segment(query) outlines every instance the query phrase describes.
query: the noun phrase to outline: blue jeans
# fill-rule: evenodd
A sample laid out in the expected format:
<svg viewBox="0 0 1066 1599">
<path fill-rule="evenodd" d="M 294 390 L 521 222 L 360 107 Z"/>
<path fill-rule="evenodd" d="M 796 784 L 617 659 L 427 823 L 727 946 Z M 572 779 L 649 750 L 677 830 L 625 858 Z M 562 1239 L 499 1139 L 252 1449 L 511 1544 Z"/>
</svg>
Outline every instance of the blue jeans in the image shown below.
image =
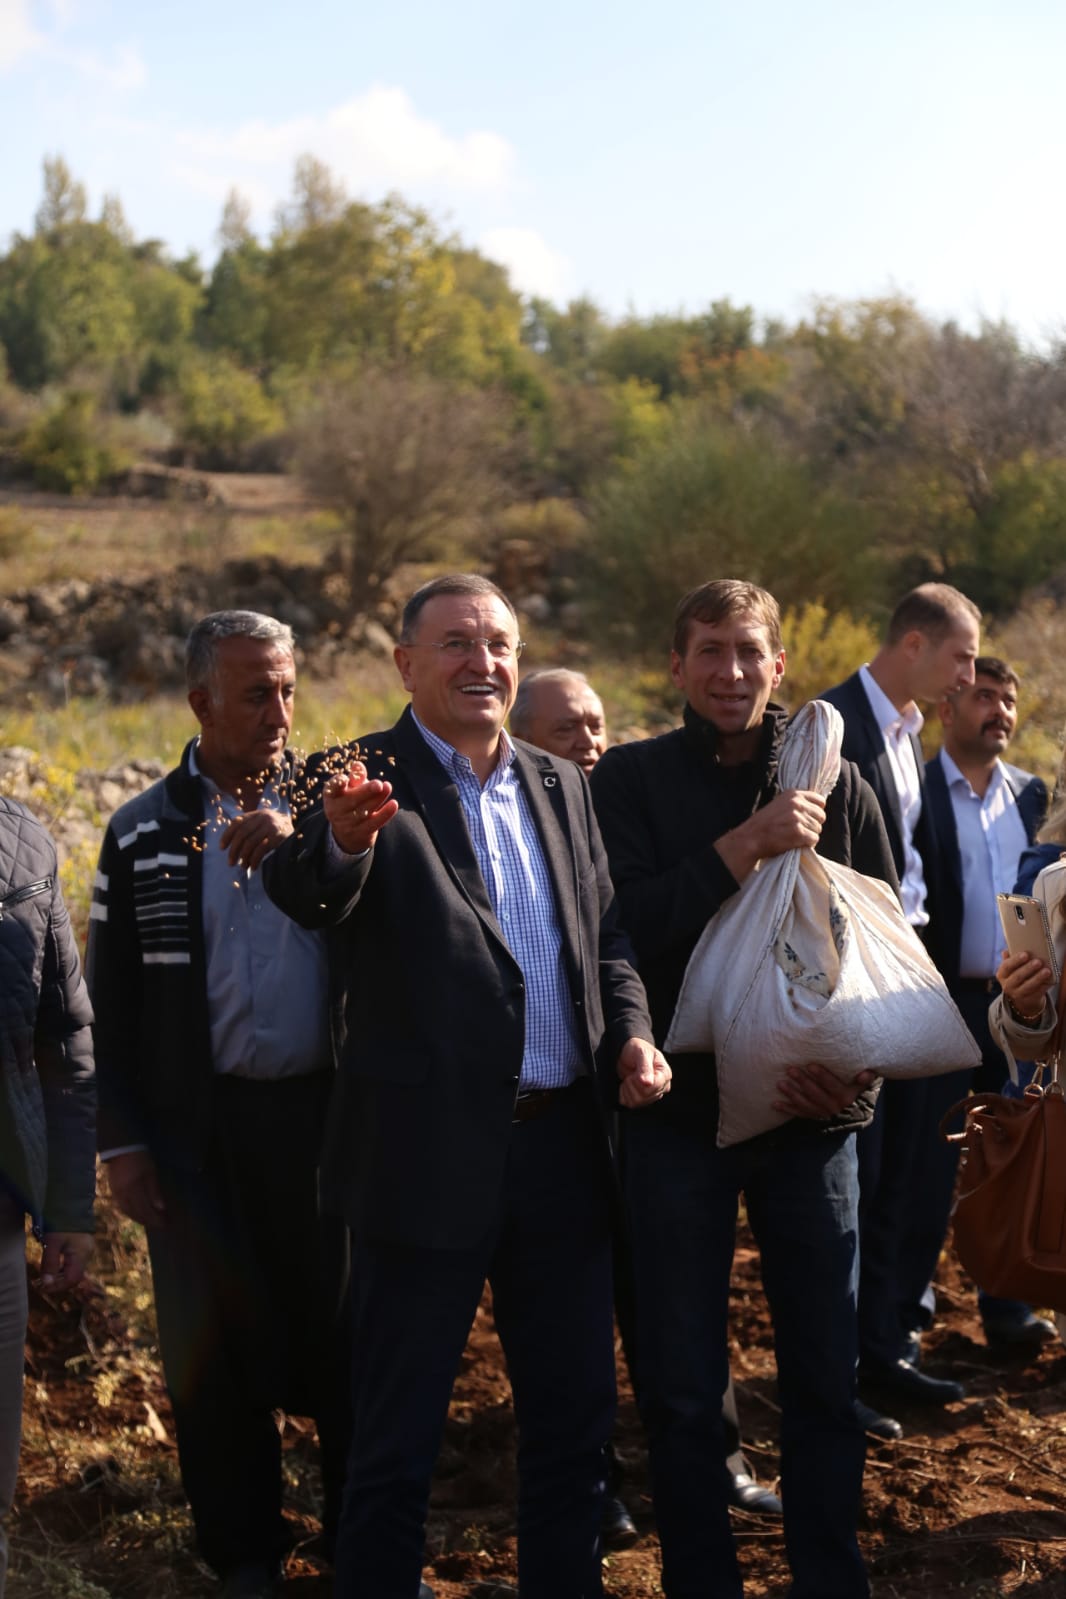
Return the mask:
<svg viewBox="0 0 1066 1599">
<path fill-rule="evenodd" d="M 741 1599 L 742 1587 L 729 1521 L 720 1400 L 727 1380 L 727 1317 L 738 1199 L 744 1193 L 749 1221 L 761 1254 L 763 1279 L 773 1318 L 781 1411 L 781 1479 L 786 1545 L 793 1578 L 790 1599 L 867 1599 L 869 1588 L 856 1536 L 865 1452 L 865 1437 L 855 1417 L 858 1182 L 854 1135 L 842 1133 L 716 1149 L 714 1120 L 705 1115 L 673 1115 L 669 1102 L 626 1116 L 625 1179 L 636 1275 L 638 1388 L 648 1435 L 655 1509 L 662 1548 L 664 1593 L 671 1599 Z"/>
</svg>

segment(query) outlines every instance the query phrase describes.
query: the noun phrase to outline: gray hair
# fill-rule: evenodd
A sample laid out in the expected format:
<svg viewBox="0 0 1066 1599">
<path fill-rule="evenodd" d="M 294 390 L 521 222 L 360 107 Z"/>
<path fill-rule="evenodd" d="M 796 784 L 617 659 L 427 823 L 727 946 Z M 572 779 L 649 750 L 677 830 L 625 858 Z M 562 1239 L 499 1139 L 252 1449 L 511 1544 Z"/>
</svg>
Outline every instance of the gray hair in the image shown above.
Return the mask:
<svg viewBox="0 0 1066 1599">
<path fill-rule="evenodd" d="M 294 648 L 294 635 L 290 626 L 262 613 L 248 610 L 225 610 L 208 614 L 195 624 L 188 636 L 185 648 L 186 683 L 189 690 L 211 687 L 217 676 L 217 651 L 219 643 L 225 639 L 241 637 L 275 644 L 291 652 Z"/>
<path fill-rule="evenodd" d="M 400 641 L 404 645 L 411 642 L 422 610 L 429 601 L 439 596 L 493 597 L 501 601 L 513 618 L 517 631 L 518 621 L 514 605 L 501 588 L 483 575 L 474 573 L 458 573 L 439 576 L 423 584 L 406 602 L 401 618 Z"/>
<path fill-rule="evenodd" d="M 526 674 L 519 683 L 510 718 L 512 729 L 520 737 L 525 737 L 533 719 L 534 713 L 532 703 L 537 686 L 546 683 L 575 683 L 589 689 L 592 693 L 596 693 L 585 674 L 580 671 L 560 667 L 540 669 Z"/>
</svg>

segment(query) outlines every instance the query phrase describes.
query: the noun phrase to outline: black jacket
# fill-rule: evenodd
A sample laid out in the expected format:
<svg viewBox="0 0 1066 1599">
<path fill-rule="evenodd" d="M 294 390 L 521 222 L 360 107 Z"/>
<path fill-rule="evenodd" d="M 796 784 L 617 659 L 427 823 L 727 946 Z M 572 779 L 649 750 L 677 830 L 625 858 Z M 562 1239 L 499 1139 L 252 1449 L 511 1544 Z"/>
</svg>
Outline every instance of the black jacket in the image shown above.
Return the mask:
<svg viewBox="0 0 1066 1599">
<path fill-rule="evenodd" d="M 0 797 L 0 1081 L 3 1103 L 0 1107 L 0 1184 L 33 1219 L 38 1231 L 91 1232 L 95 1183 L 95 1090 L 91 1036 L 92 1014 L 58 877 L 55 847 L 45 829 L 19 803 Z"/>
<path fill-rule="evenodd" d="M 609 749 L 593 769 L 591 786 L 624 927 L 632 942 L 639 971 L 647 989 L 656 1039 L 660 1046 L 668 1030 L 689 958 L 709 919 L 739 887 L 714 847 L 716 839 L 748 818 L 778 792 L 777 763 L 787 713 L 772 705 L 766 713 L 760 753 L 754 762 L 733 768 L 716 763 L 716 729 L 686 706 L 683 726 L 666 734 Z M 849 762 L 843 762 L 839 779 L 828 799 L 826 821 L 818 848 L 825 857 L 898 886 L 876 798 Z M 689 1054 L 673 1057 L 674 1085 L 661 1110 L 672 1115 L 687 1115 L 696 1106 L 717 1117 L 717 1085 L 712 1056 Z M 827 1126 L 862 1126 L 870 1120 L 877 1090 L 870 1089 L 832 1123 L 786 1123 L 787 1134 Z M 778 1138 L 781 1129 L 762 1137 Z"/>
<path fill-rule="evenodd" d="M 337 870 L 330 865 L 326 816 L 317 809 L 264 865 L 266 887 L 279 906 L 304 926 L 334 926 L 347 970 L 347 1033 L 327 1135 L 322 1178 L 324 1204 L 346 1216 L 358 1237 L 431 1248 L 469 1248 L 482 1238 L 503 1182 L 526 1035 L 523 975 L 495 920 L 455 784 L 406 711 L 394 728 L 360 740 L 359 753 L 371 777 L 390 781 L 400 809 L 367 855 Z M 552 882 L 577 1042 L 591 1077 L 600 1045 L 613 1061 L 629 1036 L 651 1037 L 645 996 L 616 923 L 613 894 L 587 785 L 578 768 L 517 741 L 517 770 L 540 837 Z"/>
</svg>

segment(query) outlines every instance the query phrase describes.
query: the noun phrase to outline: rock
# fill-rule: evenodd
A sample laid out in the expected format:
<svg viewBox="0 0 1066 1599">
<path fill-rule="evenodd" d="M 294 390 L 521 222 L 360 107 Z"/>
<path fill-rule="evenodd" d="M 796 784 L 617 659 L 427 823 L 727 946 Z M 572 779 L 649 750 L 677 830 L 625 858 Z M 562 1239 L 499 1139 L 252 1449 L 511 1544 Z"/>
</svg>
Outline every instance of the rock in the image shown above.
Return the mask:
<svg viewBox="0 0 1066 1599">
<path fill-rule="evenodd" d="M 550 617 L 552 608 L 547 596 L 542 593 L 533 593 L 524 596 L 521 601 L 520 610 L 534 623 L 546 623 Z"/>
<path fill-rule="evenodd" d="M 17 633 L 25 620 L 25 609 L 17 606 L 9 600 L 0 599 L 0 642 L 5 642 Z"/>
<path fill-rule="evenodd" d="M 88 654 L 77 658 L 69 675 L 69 691 L 80 696 L 99 697 L 107 694 L 111 686 L 111 677 L 107 662 L 99 656 Z"/>
<path fill-rule="evenodd" d="M 27 615 L 29 622 L 36 624 L 46 624 L 58 622 L 64 615 L 65 607 L 59 591 L 53 588 L 37 588 L 29 591 L 26 599 Z"/>
</svg>

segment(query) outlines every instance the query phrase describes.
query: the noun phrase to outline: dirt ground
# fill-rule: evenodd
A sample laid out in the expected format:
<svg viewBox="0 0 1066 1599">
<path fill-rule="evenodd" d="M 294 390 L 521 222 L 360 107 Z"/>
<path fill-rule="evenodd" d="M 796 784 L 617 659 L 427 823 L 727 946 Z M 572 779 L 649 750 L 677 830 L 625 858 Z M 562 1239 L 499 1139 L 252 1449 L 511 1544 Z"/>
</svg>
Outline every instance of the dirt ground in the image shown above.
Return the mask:
<svg viewBox="0 0 1066 1599">
<path fill-rule="evenodd" d="M 33 1290 L 26 1398 L 26 1426 L 8 1599 L 185 1599 L 212 1592 L 214 1583 L 195 1557 L 177 1476 L 171 1422 L 154 1352 L 143 1248 L 131 1235 L 105 1232 L 96 1273 L 107 1293 L 84 1306 L 54 1303 Z M 982 1340 L 972 1288 L 949 1254 L 943 1263 L 937 1324 L 927 1340 L 926 1369 L 962 1379 L 970 1397 L 945 1411 L 895 1410 L 906 1429 L 902 1442 L 870 1445 L 861 1536 L 877 1599 L 938 1599 L 942 1596 L 1066 1599 L 1066 1351 L 1057 1341 L 1031 1358 L 994 1355 Z M 459 1599 L 486 1576 L 514 1580 L 513 1433 L 507 1386 L 487 1300 L 478 1313 L 457 1384 L 433 1495 L 426 1574 L 439 1599 Z M 770 1328 L 751 1239 L 742 1235 L 734 1276 L 733 1363 L 747 1444 L 762 1481 L 775 1482 L 777 1416 Z M 624 1494 L 643 1536 L 636 1546 L 606 1561 L 606 1589 L 617 1599 L 648 1599 L 661 1591 L 640 1426 L 624 1375 L 617 1445 L 625 1470 Z M 328 1599 L 329 1573 L 316 1556 L 314 1443 L 308 1423 L 281 1418 L 294 1550 L 286 1565 L 285 1599 Z M 779 1522 L 736 1512 L 734 1522 L 749 1599 L 785 1593 L 789 1582 Z"/>
</svg>

